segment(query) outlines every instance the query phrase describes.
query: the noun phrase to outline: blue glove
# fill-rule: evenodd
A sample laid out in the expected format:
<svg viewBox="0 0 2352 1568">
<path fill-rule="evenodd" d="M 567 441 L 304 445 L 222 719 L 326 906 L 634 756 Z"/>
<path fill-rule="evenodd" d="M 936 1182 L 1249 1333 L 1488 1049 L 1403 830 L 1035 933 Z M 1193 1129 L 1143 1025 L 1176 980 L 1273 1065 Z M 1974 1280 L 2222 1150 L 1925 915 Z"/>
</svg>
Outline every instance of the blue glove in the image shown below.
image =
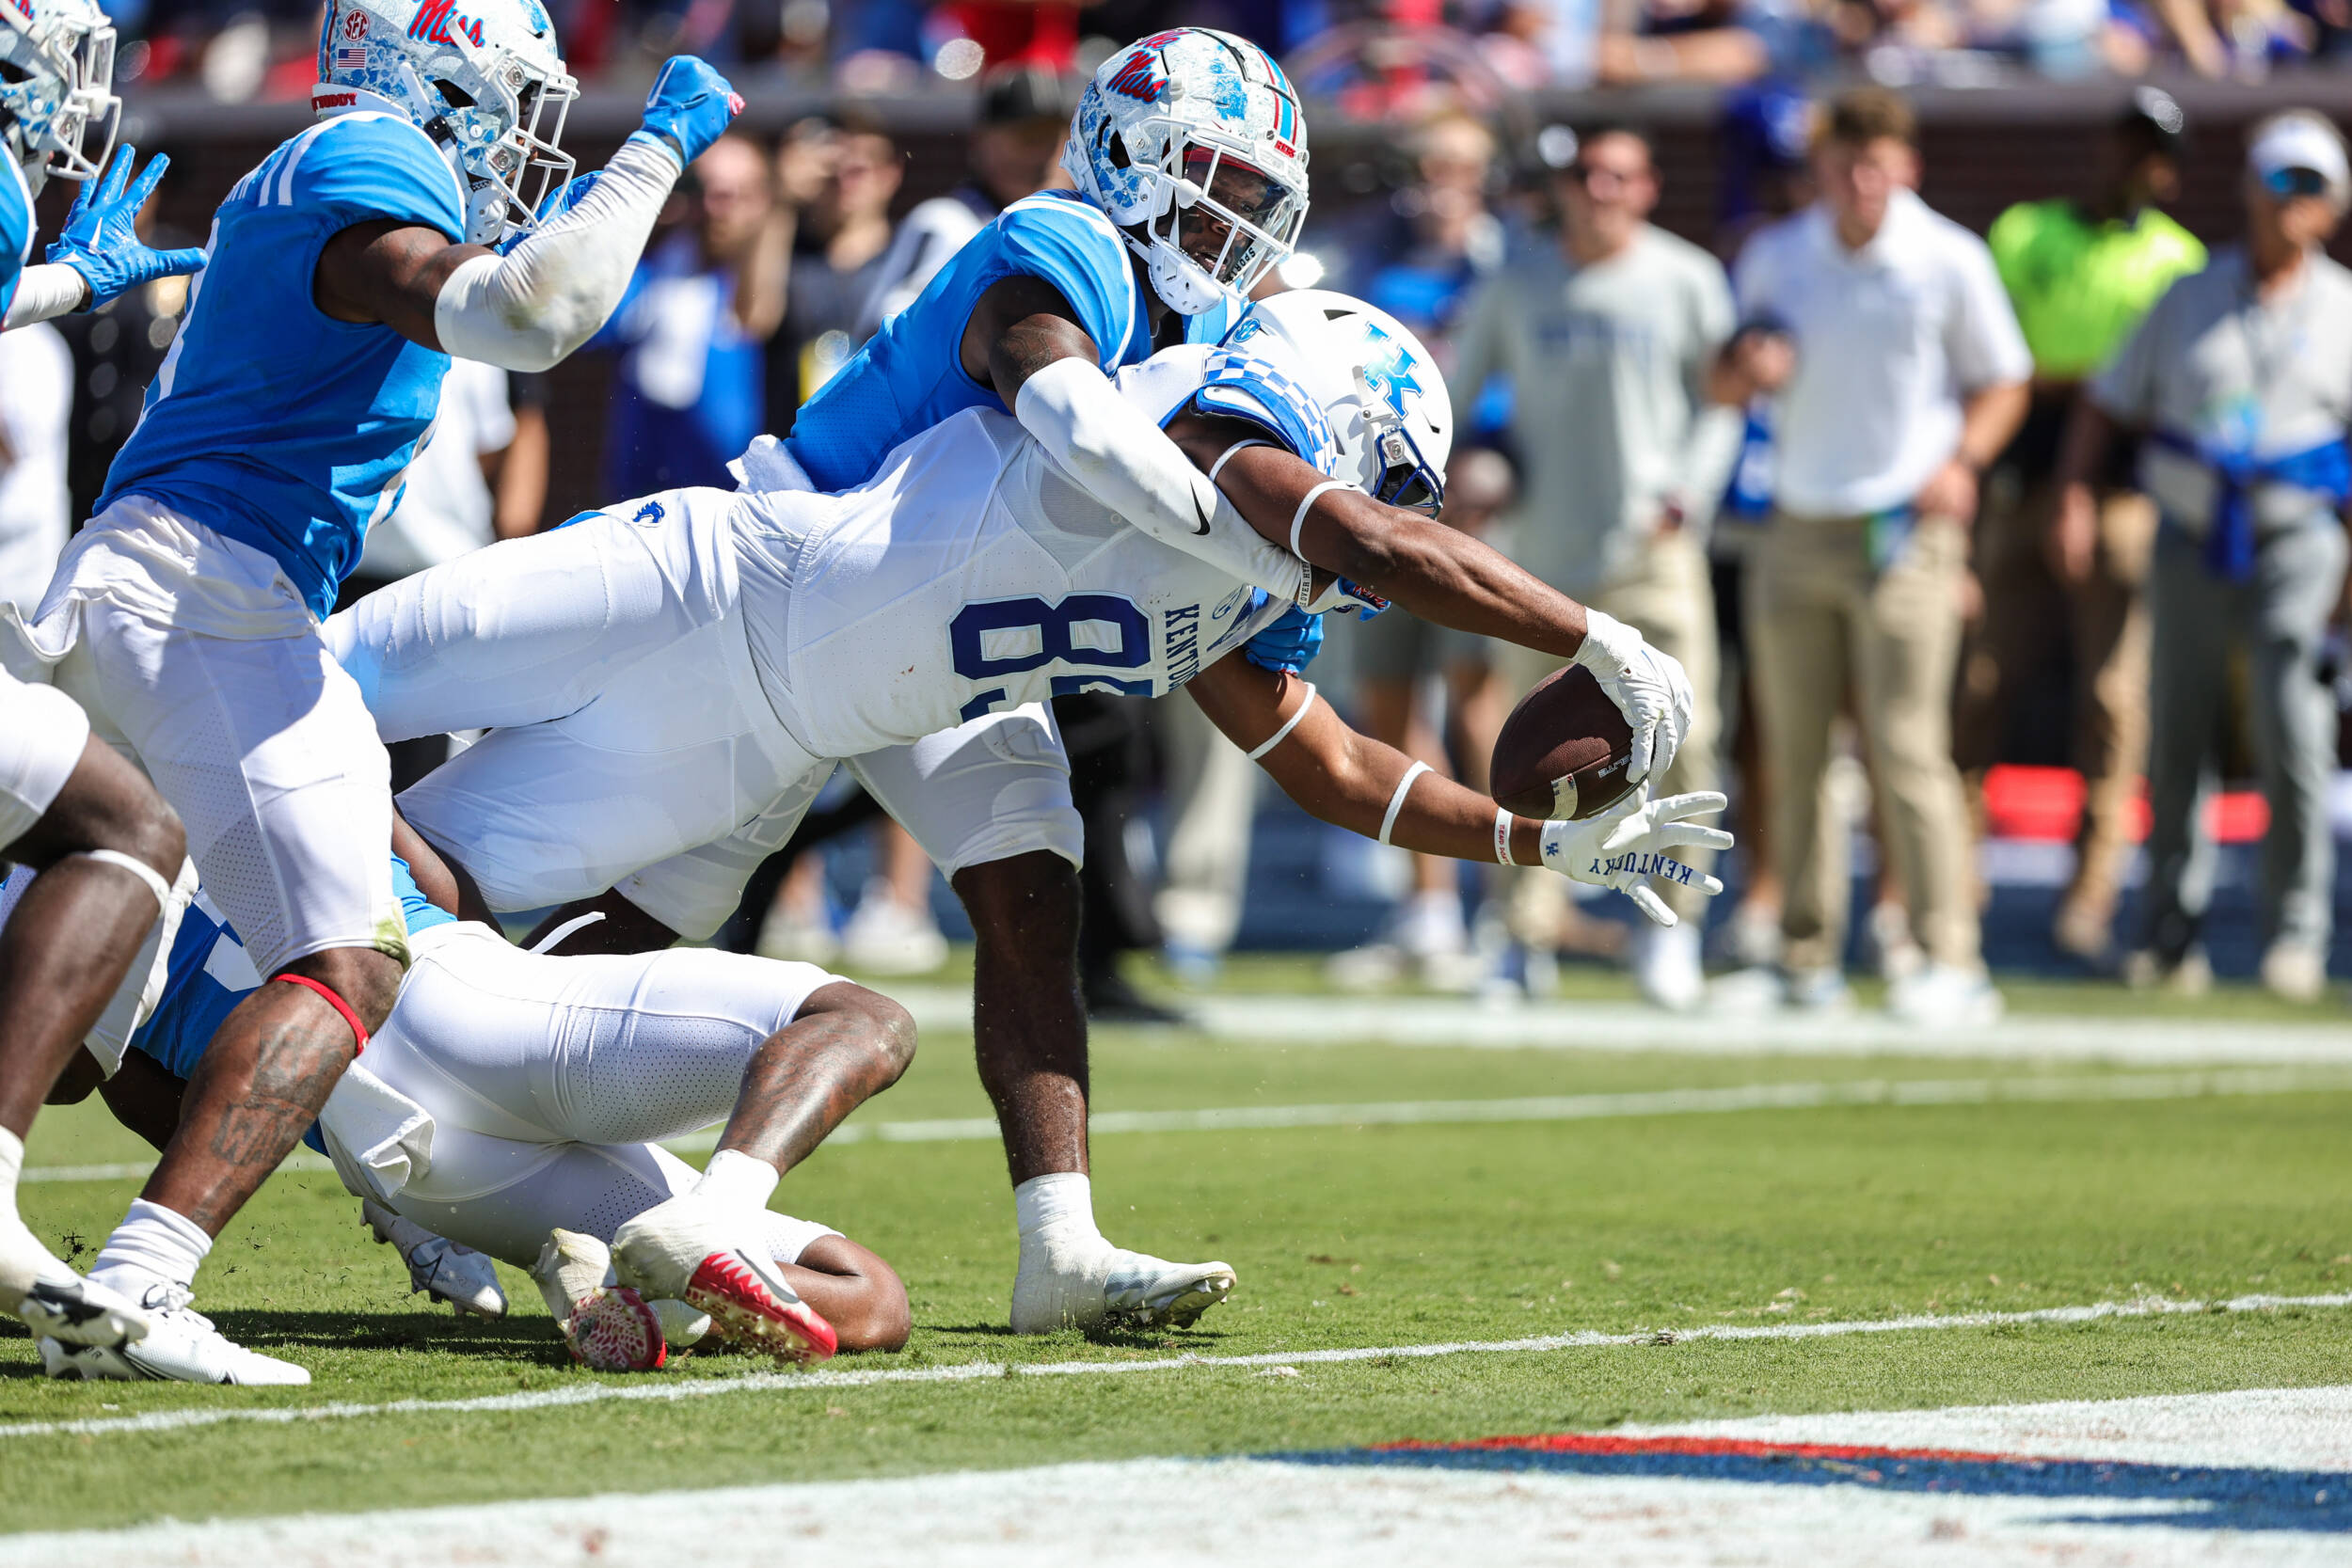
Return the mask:
<svg viewBox="0 0 2352 1568">
<path fill-rule="evenodd" d="M 1243 656 L 1251 663 L 1269 672 L 1298 673 L 1315 657 L 1323 642 L 1325 634 L 1322 617 L 1293 606 L 1274 622 L 1249 639 L 1244 645 Z"/>
<path fill-rule="evenodd" d="M 535 225 L 542 226 L 576 207 L 602 174 L 600 170 L 577 177 L 545 196 L 534 216 Z M 500 256 L 505 255 L 534 230 L 512 230 L 494 247 Z"/>
<path fill-rule="evenodd" d="M 168 166 L 168 156 L 157 154 L 135 181 L 131 178 L 136 149 L 127 144 L 119 149 L 100 179 L 81 185 L 60 236 L 45 253 L 50 262 L 69 265 L 81 274 L 92 293 L 87 309 L 103 307 L 132 288 L 167 277 L 194 274 L 205 266 L 208 258 L 202 249 L 154 250 L 140 240 L 135 230 L 136 216 Z"/>
<path fill-rule="evenodd" d="M 689 166 L 724 134 L 732 119 L 744 108 L 743 101 L 710 65 L 695 56 L 682 55 L 668 59 L 648 95 L 643 124 L 644 131 L 665 139 Z"/>
</svg>

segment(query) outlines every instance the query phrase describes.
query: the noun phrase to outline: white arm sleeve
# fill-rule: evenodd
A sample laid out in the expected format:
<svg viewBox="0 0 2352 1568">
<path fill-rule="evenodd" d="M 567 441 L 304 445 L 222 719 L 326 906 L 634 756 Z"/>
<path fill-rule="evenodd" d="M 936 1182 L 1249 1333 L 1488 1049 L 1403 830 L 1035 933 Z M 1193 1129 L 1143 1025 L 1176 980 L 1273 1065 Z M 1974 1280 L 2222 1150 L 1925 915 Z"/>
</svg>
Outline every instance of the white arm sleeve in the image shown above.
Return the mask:
<svg viewBox="0 0 2352 1568">
<path fill-rule="evenodd" d="M 1284 600 L 1295 600 L 1307 565 L 1258 533 L 1163 430 L 1123 397 L 1093 363 L 1065 357 L 1028 376 L 1015 399 L 1014 414 L 1054 460 L 1094 498 L 1146 533 Z"/>
<path fill-rule="evenodd" d="M 72 266 L 59 263 L 40 263 L 24 268 L 0 329 L 13 329 L 66 314 L 79 309 L 90 291 L 82 274 Z"/>
<path fill-rule="evenodd" d="M 639 132 L 627 140 L 574 207 L 545 223 L 504 256 L 482 256 L 463 263 L 446 281 L 436 302 L 436 329 L 445 352 L 518 372 L 546 372 L 585 342 L 598 330 L 620 302 L 660 211 L 682 169 L 675 152 L 657 137 Z"/>
</svg>

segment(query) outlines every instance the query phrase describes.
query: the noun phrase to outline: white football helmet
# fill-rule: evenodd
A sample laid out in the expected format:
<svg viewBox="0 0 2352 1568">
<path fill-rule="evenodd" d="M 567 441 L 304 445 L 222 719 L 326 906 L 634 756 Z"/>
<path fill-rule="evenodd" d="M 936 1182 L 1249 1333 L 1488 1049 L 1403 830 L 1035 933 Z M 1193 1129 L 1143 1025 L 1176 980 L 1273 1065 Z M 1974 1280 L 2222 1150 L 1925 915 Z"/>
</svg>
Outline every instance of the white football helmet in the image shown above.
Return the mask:
<svg viewBox="0 0 2352 1568">
<path fill-rule="evenodd" d="M 37 195 L 51 173 L 78 182 L 98 176 L 111 151 L 119 119 L 119 101 L 111 91 L 116 35 L 111 24 L 93 0 L 0 0 L 0 141 L 22 165 L 28 186 Z"/>
<path fill-rule="evenodd" d="M 571 180 L 577 161 L 560 148 L 565 119 L 580 91 L 559 54 L 552 24 L 541 0 L 463 0 L 471 9 L 459 11 L 459 0 L 329 0 L 322 27 L 312 108 L 321 117 L 364 109 L 406 115 L 453 157 L 468 185 L 467 242 L 492 245 L 510 233 L 532 230 L 544 197 Z"/>
<path fill-rule="evenodd" d="M 1146 38 L 1104 61 L 1080 101 L 1061 161 L 1078 191 L 1129 232 L 1129 245 L 1145 258 L 1153 288 L 1169 307 L 1187 316 L 1201 314 L 1229 295 L 1243 300 L 1263 274 L 1291 254 L 1308 207 L 1308 149 L 1296 92 L 1278 64 L 1263 49 L 1231 33 L 1182 26 Z"/>
<path fill-rule="evenodd" d="M 1224 347 L 1265 356 L 1295 378 L 1324 409 L 1343 452 L 1339 471 L 1382 502 L 1435 516 L 1443 506 L 1443 473 L 1452 450 L 1453 421 L 1447 387 L 1431 355 L 1413 333 L 1388 312 L 1332 290 L 1284 292 L 1253 304 L 1224 340 Z"/>
</svg>

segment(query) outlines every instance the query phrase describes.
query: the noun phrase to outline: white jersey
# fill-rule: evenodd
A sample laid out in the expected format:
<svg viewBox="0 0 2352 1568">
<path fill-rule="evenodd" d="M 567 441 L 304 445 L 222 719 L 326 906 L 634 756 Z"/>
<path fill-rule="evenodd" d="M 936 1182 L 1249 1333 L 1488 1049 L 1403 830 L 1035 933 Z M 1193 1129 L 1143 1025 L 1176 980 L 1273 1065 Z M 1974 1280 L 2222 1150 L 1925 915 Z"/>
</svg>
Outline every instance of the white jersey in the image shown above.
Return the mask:
<svg viewBox="0 0 2352 1568">
<path fill-rule="evenodd" d="M 737 539 L 745 619 L 755 658 L 778 712 L 817 756 L 850 756 L 914 740 L 993 712 L 1079 691 L 1162 697 L 1281 616 L 1289 605 L 1132 527 L 1065 475 L 1013 419 L 976 408 L 959 413 L 892 451 L 868 484 L 842 494 L 772 493 L 738 497 Z M 1213 411 L 1251 419 L 1328 472 L 1334 450 L 1320 410 L 1265 364 L 1206 346 L 1171 350 L 1119 372 L 1119 390 L 1159 420 L 1197 399 Z"/>
</svg>

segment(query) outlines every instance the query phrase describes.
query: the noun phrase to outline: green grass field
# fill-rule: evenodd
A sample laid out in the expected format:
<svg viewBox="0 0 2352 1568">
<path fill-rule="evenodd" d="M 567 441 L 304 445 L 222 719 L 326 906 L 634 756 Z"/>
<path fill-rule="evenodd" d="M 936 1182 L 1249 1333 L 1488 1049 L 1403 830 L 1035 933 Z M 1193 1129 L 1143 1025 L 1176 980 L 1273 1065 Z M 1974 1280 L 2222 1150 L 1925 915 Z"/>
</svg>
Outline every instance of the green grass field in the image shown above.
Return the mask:
<svg viewBox="0 0 2352 1568">
<path fill-rule="evenodd" d="M 2193 1098 L 1844 1106 L 1538 1122 L 1317 1127 L 1106 1135 L 1095 1144 L 1097 1212 L 1114 1240 L 1176 1257 L 1223 1257 L 1239 1272 L 1237 1295 L 1190 1332 L 1016 1339 L 1002 1329 L 1015 1257 L 999 1150 L 988 1141 L 854 1142 L 824 1149 L 779 1189 L 777 1205 L 833 1224 L 893 1259 L 909 1282 L 918 1326 L 902 1355 L 840 1359 L 838 1369 L 1144 1361 L 1730 1324 L 1824 1323 L 2133 1301 L 2317 1295 L 2352 1290 L 2352 1091 Z M 2352 1308 L 2312 1307 L 1788 1339 L 1706 1340 L 1304 1365 L 1294 1377 L 1245 1367 L 843 1386 L 774 1376 L 737 1356 L 695 1356 L 631 1384 L 751 1378 L 740 1393 L 526 1409 L 432 1410 L 171 1431 L 8 1435 L 0 1530 L 1022 1465 L 1062 1459 L 1232 1452 L 1776 1412 L 1943 1405 L 2352 1381 Z M 596 1384 L 569 1364 L 527 1279 L 506 1274 L 516 1314 L 499 1325 L 456 1320 L 411 1296 L 392 1251 L 371 1243 L 331 1173 L 290 1170 L 274 1179 L 215 1250 L 198 1303 L 236 1338 L 310 1367 L 315 1385 L 294 1391 L 48 1383 L 22 1333 L 0 1341 L 0 1424 L 171 1411 L 462 1400 Z M 1903 1058 L 1646 1056 L 1581 1052 L 1263 1046 L 1184 1034 L 1097 1032 L 1096 1107 L 1115 1111 L 1585 1095 L 1786 1083 L 2099 1075 L 2099 1068 Z M 910 1076 L 860 1122 L 985 1116 L 964 1036 L 932 1030 Z M 135 1181 L 28 1184 L 26 1217 L 67 1255 L 104 1236 Z M 27 1154 L 32 1168 L 143 1158 L 95 1102 L 45 1117 Z M 1236 984 L 1295 990 L 1311 982 L 1299 964 L 1249 965 Z M 2053 992 L 2012 1002 L 2044 1010 L 2111 1007 L 2110 992 Z M 2263 1020 L 2265 1005 L 2224 995 L 2213 1015 Z"/>
</svg>

